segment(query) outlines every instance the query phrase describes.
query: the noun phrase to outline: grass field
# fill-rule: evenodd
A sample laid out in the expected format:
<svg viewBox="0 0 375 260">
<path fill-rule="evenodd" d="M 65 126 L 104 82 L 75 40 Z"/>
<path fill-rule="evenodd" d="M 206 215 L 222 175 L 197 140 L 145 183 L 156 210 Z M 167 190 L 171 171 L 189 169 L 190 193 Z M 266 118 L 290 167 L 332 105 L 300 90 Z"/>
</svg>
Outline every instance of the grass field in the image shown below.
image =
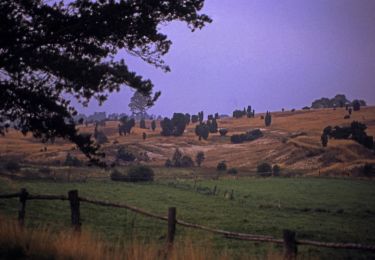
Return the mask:
<svg viewBox="0 0 375 260">
<path fill-rule="evenodd" d="M 375 244 L 375 199 L 375 183 L 371 181 L 313 178 L 243 178 L 236 179 L 204 180 L 197 182 L 198 189 L 203 191 L 217 187 L 218 194 L 214 196 L 194 191 L 192 181 L 183 180 L 165 181 L 161 180 L 151 184 L 136 184 L 91 180 L 85 183 L 60 183 L 36 181 L 16 181 L 0 180 L 0 193 L 16 191 L 25 186 L 31 193 L 48 194 L 66 194 L 69 189 L 78 189 L 82 196 L 115 202 L 122 202 L 142 208 L 154 213 L 166 215 L 168 207 L 173 206 L 177 207 L 177 217 L 183 220 L 225 230 L 268 235 L 280 237 L 284 228 L 297 231 L 297 238 L 323 241 L 342 242 L 353 242 Z M 151 243 L 156 241 L 165 242 L 166 224 L 160 221 L 143 217 L 122 209 L 104 208 L 83 203 L 81 209 L 83 228 L 98 234 L 110 241 L 129 241 L 134 240 Z M 195 245 L 203 247 L 211 245 L 218 250 L 229 250 L 233 256 L 239 255 L 266 256 L 270 251 L 280 252 L 281 248 L 273 245 L 230 240 L 200 231 L 194 231 L 177 226 L 177 240 L 191 239 Z M 70 216 L 68 202 L 29 201 L 27 205 L 26 217 L 28 226 L 47 225 L 54 229 L 68 227 Z M 352 250 L 335 250 L 301 246 L 299 250 L 304 257 L 362 259 L 374 258 L 375 254 Z M 13 217 L 17 216 L 18 202 L 13 199 L 0 201 L 0 212 Z M 235 193 L 233 200 L 225 198 L 224 193 L 231 190 Z"/>
</svg>

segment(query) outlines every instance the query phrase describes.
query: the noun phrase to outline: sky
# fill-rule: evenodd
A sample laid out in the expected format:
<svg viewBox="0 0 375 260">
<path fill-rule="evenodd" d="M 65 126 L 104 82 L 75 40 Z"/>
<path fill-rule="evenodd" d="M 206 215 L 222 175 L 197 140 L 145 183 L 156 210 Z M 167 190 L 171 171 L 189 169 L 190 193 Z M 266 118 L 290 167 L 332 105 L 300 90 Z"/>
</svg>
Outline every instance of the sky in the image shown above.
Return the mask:
<svg viewBox="0 0 375 260">
<path fill-rule="evenodd" d="M 153 107 L 148 110 L 149 114 L 171 116 L 174 112 L 195 113 L 202 110 L 207 114 L 215 113 L 224 114 L 231 114 L 233 110 L 252 105 L 256 112 L 275 111 L 309 106 L 313 100 L 323 97 L 332 97 L 338 94 L 345 94 L 348 99 L 365 99 L 369 105 L 375 105 L 375 0 L 206 0 L 202 12 L 210 16 L 214 21 L 202 29 L 192 33 L 185 24 L 177 21 L 169 24 L 161 29 L 173 43 L 169 53 L 163 58 L 171 68 L 171 72 L 166 73 L 134 57 L 126 56 L 121 52 L 118 56 L 124 58 L 130 69 L 153 81 L 156 91 L 160 90 L 162 95 Z M 104 111 L 108 113 L 129 113 L 128 104 L 133 92 L 125 86 L 120 92 L 113 93 L 101 107 L 95 102 L 91 102 L 87 108 L 78 108 L 80 112 L 88 114 L 98 111 Z"/>
</svg>

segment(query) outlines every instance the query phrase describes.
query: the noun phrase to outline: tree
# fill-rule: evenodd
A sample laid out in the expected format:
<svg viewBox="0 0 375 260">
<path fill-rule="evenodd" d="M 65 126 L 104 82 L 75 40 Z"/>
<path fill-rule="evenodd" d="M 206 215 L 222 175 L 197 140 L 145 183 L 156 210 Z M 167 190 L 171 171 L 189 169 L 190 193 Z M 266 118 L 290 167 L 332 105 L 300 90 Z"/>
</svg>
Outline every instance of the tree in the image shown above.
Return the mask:
<svg viewBox="0 0 375 260">
<path fill-rule="evenodd" d="M 146 129 L 146 123 L 144 118 L 143 117 L 140 121 L 140 128 L 142 129 Z"/>
<path fill-rule="evenodd" d="M 156 127 L 156 122 L 157 121 L 153 120 L 152 119 L 151 126 L 152 131 L 155 131 Z"/>
<path fill-rule="evenodd" d="M 1 1 L 0 7 L 0 131 L 3 135 L 11 120 L 15 128 L 25 134 L 29 132 L 45 141 L 60 137 L 72 141 L 92 162 L 98 162 L 103 155 L 88 135 L 80 134 L 72 117 L 78 113 L 70 103 L 70 99 L 75 99 L 84 105 L 94 98 L 101 104 L 105 101 L 110 92 L 119 91 L 122 86 L 127 86 L 147 96 L 152 96 L 153 83 L 129 70 L 124 60 L 116 57 L 119 50 L 123 50 L 166 72 L 170 70 L 162 58 L 168 51 L 172 43 L 160 30 L 163 25 L 174 20 L 185 22 L 192 31 L 202 28 L 212 20 L 207 15 L 197 13 L 203 8 L 204 0 L 194 0 L 176 1 L 172 0 L 158 1 L 112 1 L 108 0 L 90 1 L 83 0 L 63 1 L 28 0 L 24 1 Z M 151 100 L 152 104 L 159 97 L 160 92 L 156 92 Z"/>
<path fill-rule="evenodd" d="M 144 119 L 146 115 L 146 111 L 152 104 L 152 100 L 150 96 L 145 95 L 142 93 L 138 91 L 136 91 L 131 98 L 130 102 L 128 105 L 133 117 L 138 118 Z"/>
<path fill-rule="evenodd" d="M 359 111 L 361 106 L 361 104 L 359 100 L 354 100 L 352 103 L 353 111 Z"/>
<path fill-rule="evenodd" d="M 272 118 L 271 113 L 267 111 L 265 118 L 264 117 L 265 122 L 265 126 L 267 127 L 271 125 Z"/>
<path fill-rule="evenodd" d="M 227 166 L 225 161 L 222 161 L 218 163 L 216 169 L 217 167 L 217 171 L 225 171 L 227 170 Z"/>
<path fill-rule="evenodd" d="M 144 141 L 147 137 L 147 134 L 144 132 L 143 131 L 142 136 L 142 137 Z"/>
<path fill-rule="evenodd" d="M 176 136 L 180 136 L 184 133 L 187 123 L 187 121 L 185 115 L 181 113 L 174 113 L 172 119 L 166 118 L 163 119 L 160 124 L 162 129 L 161 134 L 161 135 L 166 136 L 172 136 L 172 135 Z"/>
<path fill-rule="evenodd" d="M 197 136 L 198 136 L 200 141 L 201 141 L 202 137 L 205 140 L 207 140 L 209 135 L 209 129 L 208 125 L 204 124 L 206 123 L 201 123 L 197 125 L 196 124 L 195 132 Z"/>
<path fill-rule="evenodd" d="M 203 151 L 199 151 L 196 156 L 196 162 L 199 167 L 200 167 L 202 163 L 205 159 L 205 156 Z"/>
<path fill-rule="evenodd" d="M 131 129 L 135 126 L 135 122 L 134 118 L 129 119 L 127 118 L 129 117 L 125 116 L 120 119 L 120 123 L 118 127 L 119 133 L 120 136 L 129 134 L 131 133 Z"/>
</svg>

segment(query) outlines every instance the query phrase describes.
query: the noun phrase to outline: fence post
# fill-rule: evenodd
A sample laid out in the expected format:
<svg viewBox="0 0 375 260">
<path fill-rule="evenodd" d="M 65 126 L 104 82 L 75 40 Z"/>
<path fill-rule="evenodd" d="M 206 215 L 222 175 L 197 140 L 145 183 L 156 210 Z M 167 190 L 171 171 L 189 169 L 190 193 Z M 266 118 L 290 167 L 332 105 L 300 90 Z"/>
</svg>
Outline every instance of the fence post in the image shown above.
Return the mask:
<svg viewBox="0 0 375 260">
<path fill-rule="evenodd" d="M 80 219 L 80 203 L 78 195 L 78 190 L 70 190 L 68 193 L 68 197 L 70 202 L 71 214 L 71 222 L 73 227 L 75 231 L 80 231 L 81 226 Z"/>
<path fill-rule="evenodd" d="M 168 210 L 168 227 L 167 240 L 168 246 L 170 249 L 173 245 L 176 228 L 176 208 L 174 207 L 170 207 Z"/>
<path fill-rule="evenodd" d="M 297 247 L 297 243 L 295 238 L 296 234 L 294 231 L 289 230 L 285 230 L 283 231 L 284 249 L 284 259 L 295 259 L 297 255 L 298 250 Z"/>
<path fill-rule="evenodd" d="M 18 214 L 18 218 L 19 224 L 22 228 L 24 225 L 25 214 L 26 206 L 26 202 L 28 195 L 27 189 L 23 188 L 20 191 L 19 202 L 20 200 L 20 206 Z"/>
</svg>

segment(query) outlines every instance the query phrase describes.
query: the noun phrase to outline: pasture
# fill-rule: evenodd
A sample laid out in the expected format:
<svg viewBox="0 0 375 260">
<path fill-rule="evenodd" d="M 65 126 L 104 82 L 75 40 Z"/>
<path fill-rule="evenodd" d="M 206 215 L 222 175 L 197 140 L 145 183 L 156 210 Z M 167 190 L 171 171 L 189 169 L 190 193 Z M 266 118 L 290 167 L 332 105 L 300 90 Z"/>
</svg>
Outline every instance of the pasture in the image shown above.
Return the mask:
<svg viewBox="0 0 375 260">
<path fill-rule="evenodd" d="M 57 183 L 49 181 L 10 181 L 6 179 L 0 179 L 0 193 L 13 192 L 25 187 L 31 194 L 66 194 L 68 190 L 78 189 L 81 196 L 114 202 L 123 202 L 162 215 L 166 215 L 168 207 L 173 206 L 177 207 L 177 218 L 186 221 L 224 230 L 281 237 L 283 228 L 297 231 L 297 238 L 334 242 L 354 242 L 368 244 L 375 244 L 375 223 L 371 220 L 375 218 L 374 182 L 354 179 L 300 178 L 266 178 L 244 177 L 237 179 L 221 178 L 217 180 L 199 180 L 195 186 L 194 181 L 181 179 L 169 180 L 161 179 L 153 183 L 137 184 L 89 179 L 83 183 Z M 90 230 L 112 242 L 137 240 L 143 243 L 164 242 L 166 233 L 166 224 L 156 220 L 141 216 L 123 209 L 115 209 L 83 204 L 81 210 L 83 229 Z M 191 240 L 195 246 L 202 247 L 212 245 L 215 250 L 229 250 L 233 256 L 266 256 L 270 251 L 281 252 L 281 247 L 268 244 L 231 240 L 221 237 L 177 226 L 176 241 L 187 239 Z M 56 230 L 69 227 L 70 214 L 68 202 L 29 201 L 27 205 L 26 216 L 26 225 L 32 227 L 47 225 Z M 300 257 L 324 258 L 369 259 L 375 257 L 375 255 L 365 251 L 325 249 L 307 246 L 299 246 Z M 0 213 L 14 217 L 17 215 L 18 202 L 14 199 L 0 201 Z M 223 194 L 233 190 L 233 200 Z M 216 187 L 216 194 L 209 193 Z"/>
</svg>

